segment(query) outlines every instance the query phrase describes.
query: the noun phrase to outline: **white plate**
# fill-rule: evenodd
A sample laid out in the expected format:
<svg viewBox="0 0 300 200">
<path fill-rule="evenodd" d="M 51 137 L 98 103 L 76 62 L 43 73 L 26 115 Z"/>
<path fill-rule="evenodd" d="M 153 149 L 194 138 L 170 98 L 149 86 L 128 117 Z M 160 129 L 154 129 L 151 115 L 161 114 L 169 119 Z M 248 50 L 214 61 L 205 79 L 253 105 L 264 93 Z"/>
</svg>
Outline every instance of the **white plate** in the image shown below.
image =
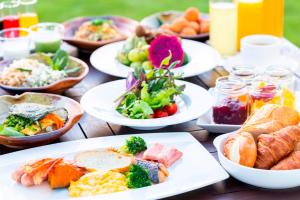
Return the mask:
<svg viewBox="0 0 300 200">
<path fill-rule="evenodd" d="M 98 195 L 87 199 L 110 200 L 129 200 L 158 199 L 179 194 L 210 185 L 228 178 L 228 175 L 219 164 L 201 144 L 188 133 L 157 133 L 139 135 L 144 138 L 148 145 L 158 142 L 176 148 L 183 152 L 183 156 L 179 161 L 169 168 L 170 175 L 165 182 L 155 185 L 139 189 L 131 190 L 112 194 Z M 38 199 L 49 200 L 72 199 L 68 196 L 67 189 L 51 190 L 47 183 L 43 183 L 42 185 L 28 188 L 14 182 L 11 178 L 11 173 L 21 165 L 29 161 L 47 157 L 60 157 L 68 154 L 67 158 L 72 158 L 75 153 L 88 150 L 111 147 L 119 147 L 123 145 L 126 138 L 131 137 L 126 134 L 121 136 L 113 136 L 67 142 L 50 145 L 21 151 L 5 155 L 0 157 L 0 193 L 1 199 L 10 200 L 25 200 Z M 81 198 L 71 198 L 74 199 L 83 199 Z"/>
<path fill-rule="evenodd" d="M 120 125 L 129 126 L 136 129 L 147 130 L 152 130 L 161 128 L 165 126 L 177 124 L 189 121 L 197 118 L 206 112 L 211 108 L 212 104 L 212 97 L 206 90 L 199 86 L 188 82 L 182 81 L 176 81 L 176 84 L 181 85 L 185 84 L 186 88 L 181 96 L 176 98 L 177 103 L 179 111 L 174 115 L 167 117 L 156 119 L 132 119 L 125 117 L 117 112 L 116 110 L 117 104 L 113 101 L 125 92 L 126 79 L 123 79 L 99 85 L 85 93 L 81 99 L 81 104 L 84 110 L 89 114 L 99 119 L 112 123 Z"/>
<path fill-rule="evenodd" d="M 211 70 L 217 66 L 221 64 L 222 60 L 218 52 L 206 44 L 194 41 L 183 39 L 182 44 L 184 50 L 187 54 L 189 58 L 189 63 L 182 67 L 174 69 L 173 71 L 175 74 L 184 73 L 183 77 L 190 77 L 198 75 L 206 72 Z M 120 63 L 116 58 L 117 54 L 122 48 L 124 41 L 121 41 L 106 45 L 94 51 L 90 58 L 90 61 L 93 66 L 100 71 L 110 75 L 119 77 L 126 78 L 129 72 L 133 69 Z"/>
<path fill-rule="evenodd" d="M 233 132 L 241 128 L 241 125 L 237 125 L 221 124 L 216 124 L 213 122 L 212 115 L 212 109 L 210 109 L 210 110 L 198 118 L 197 123 L 197 125 L 201 127 L 211 133 L 215 133 L 220 134 Z M 300 92 L 295 92 L 295 100 L 296 98 L 295 106 L 296 110 L 300 111 Z M 212 90 L 213 89 L 210 89 L 210 93 Z"/>
<path fill-rule="evenodd" d="M 231 161 L 224 156 L 223 146 L 226 139 L 231 133 L 219 136 L 214 140 L 214 145 L 218 151 L 218 155 L 220 162 L 227 172 L 235 178 L 245 183 L 259 187 L 270 189 L 284 189 L 296 187 L 300 186 L 300 169 L 294 170 L 265 170 L 252 168 L 243 166 Z"/>
<path fill-rule="evenodd" d="M 242 127 L 240 126 L 242 125 L 238 125 L 220 124 L 215 124 L 212 119 L 212 110 L 210 110 L 210 111 L 203 115 L 199 117 L 197 121 L 197 125 L 201 127 L 211 133 L 217 133 L 215 134 L 225 133 L 229 133 L 237 130 Z"/>
</svg>

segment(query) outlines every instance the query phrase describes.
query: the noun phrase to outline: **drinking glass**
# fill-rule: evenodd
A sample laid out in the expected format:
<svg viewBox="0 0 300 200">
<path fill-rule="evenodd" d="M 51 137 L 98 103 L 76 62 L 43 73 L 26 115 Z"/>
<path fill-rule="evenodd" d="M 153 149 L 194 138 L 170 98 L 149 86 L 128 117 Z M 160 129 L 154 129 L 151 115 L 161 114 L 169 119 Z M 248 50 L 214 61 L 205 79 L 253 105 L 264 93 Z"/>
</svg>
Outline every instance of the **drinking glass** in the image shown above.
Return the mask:
<svg viewBox="0 0 300 200">
<path fill-rule="evenodd" d="M 1 49 L 3 56 L 4 60 L 20 59 L 29 56 L 30 52 L 30 32 L 28 29 L 18 28 L 9 28 L 11 29 L 7 29 L 0 31 L 0 37 Z M 20 35 L 20 31 L 26 33 L 26 35 Z"/>
<path fill-rule="evenodd" d="M 30 27 L 31 32 L 33 41 L 35 45 L 35 51 L 38 52 L 50 53 L 54 53 L 60 48 L 62 41 L 62 36 L 64 31 L 64 27 L 62 24 L 56 23 L 50 23 L 46 22 L 48 23 L 41 23 L 34 25 Z"/>
<path fill-rule="evenodd" d="M 230 56 L 235 54 L 237 49 L 236 41 L 237 33 L 237 7 L 234 0 L 210 0 L 210 42 L 211 46 L 224 56 Z"/>
<path fill-rule="evenodd" d="M 37 0 L 20 0 L 20 13 L 21 11 L 20 18 L 20 27 L 23 28 L 29 28 L 33 25 L 38 24 L 38 16 L 35 10 L 35 6 L 37 2 Z"/>
<path fill-rule="evenodd" d="M 3 13 L 4 11 L 3 25 L 4 29 L 13 28 L 19 28 L 19 18 L 18 13 L 19 5 L 19 1 L 4 1 L 3 4 Z"/>
</svg>

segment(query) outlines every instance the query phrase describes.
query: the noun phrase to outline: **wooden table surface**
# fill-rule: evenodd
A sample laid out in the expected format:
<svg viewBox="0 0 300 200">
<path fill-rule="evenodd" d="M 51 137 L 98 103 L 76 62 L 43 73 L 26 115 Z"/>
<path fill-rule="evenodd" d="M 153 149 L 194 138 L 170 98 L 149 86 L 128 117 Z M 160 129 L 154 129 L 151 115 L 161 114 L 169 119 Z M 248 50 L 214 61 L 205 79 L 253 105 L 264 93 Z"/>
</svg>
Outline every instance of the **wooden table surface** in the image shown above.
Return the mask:
<svg viewBox="0 0 300 200">
<path fill-rule="evenodd" d="M 211 154 L 214 158 L 218 160 L 216 150 L 212 143 L 217 134 L 209 133 L 196 125 L 196 120 L 176 125 L 153 131 L 139 131 L 126 127 L 101 121 L 85 113 L 78 123 L 67 133 L 55 142 L 63 142 L 81 139 L 86 139 L 96 137 L 111 136 L 125 134 L 157 132 L 190 132 Z M 256 200 L 261 199 L 279 200 L 284 199 L 300 199 L 300 187 L 286 190 L 268 190 L 255 187 L 245 184 L 230 177 L 229 179 L 212 185 L 207 187 L 169 198 L 166 200 L 177 200 L 216 199 L 220 200 L 231 199 L 247 200 L 254 199 Z M 79 84 L 65 92 L 64 95 L 76 100 L 79 101 L 82 95 L 91 88 L 105 82 L 116 80 L 117 78 L 107 75 L 96 70 L 89 64 L 89 55 L 80 52 L 78 57 L 87 62 L 90 66 L 90 70 L 88 76 Z M 199 85 L 207 89 L 214 86 L 215 80 L 218 77 L 228 74 L 222 67 L 217 67 L 216 69 L 200 76 L 186 79 L 186 81 L 189 81 Z M 0 145 L 0 155 L 16 151 Z M 8 94 L 6 92 L 0 89 L 0 95 Z"/>
</svg>

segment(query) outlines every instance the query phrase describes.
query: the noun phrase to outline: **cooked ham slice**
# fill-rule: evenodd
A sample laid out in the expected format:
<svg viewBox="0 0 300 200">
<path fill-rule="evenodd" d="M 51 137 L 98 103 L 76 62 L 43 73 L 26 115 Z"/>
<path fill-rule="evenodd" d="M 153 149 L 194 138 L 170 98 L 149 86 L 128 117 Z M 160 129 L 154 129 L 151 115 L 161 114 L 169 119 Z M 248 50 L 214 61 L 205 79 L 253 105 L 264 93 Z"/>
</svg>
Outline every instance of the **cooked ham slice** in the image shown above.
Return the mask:
<svg viewBox="0 0 300 200">
<path fill-rule="evenodd" d="M 154 145 L 149 148 L 144 152 L 143 159 L 148 160 L 156 161 L 163 164 L 167 167 L 169 167 L 175 162 L 182 157 L 183 153 L 178 150 L 175 148 L 168 148 L 161 144 L 157 143 L 154 144 Z"/>
</svg>

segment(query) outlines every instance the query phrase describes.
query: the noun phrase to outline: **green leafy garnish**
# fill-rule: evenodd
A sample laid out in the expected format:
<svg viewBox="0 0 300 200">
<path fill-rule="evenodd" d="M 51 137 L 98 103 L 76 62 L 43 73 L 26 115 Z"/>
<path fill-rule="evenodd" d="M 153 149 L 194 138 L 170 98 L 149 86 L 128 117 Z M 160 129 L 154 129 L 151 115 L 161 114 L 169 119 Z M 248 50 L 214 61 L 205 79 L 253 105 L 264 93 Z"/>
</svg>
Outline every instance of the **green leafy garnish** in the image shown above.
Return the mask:
<svg viewBox="0 0 300 200">
<path fill-rule="evenodd" d="M 149 186 L 152 184 L 151 180 L 150 180 L 148 172 L 143 168 L 137 165 L 131 165 L 129 170 L 130 171 L 126 173 L 126 177 L 127 187 L 130 188 L 140 188 L 144 187 Z"/>
<path fill-rule="evenodd" d="M 10 115 L 10 116 L 6 118 L 7 119 L 3 122 L 3 126 L 6 127 L 11 127 L 15 129 L 16 131 L 20 132 L 27 127 L 29 127 L 36 123 L 36 122 L 30 119 L 15 115 Z"/>
<path fill-rule="evenodd" d="M 66 51 L 59 49 L 54 55 L 52 59 L 52 66 L 51 66 L 53 70 L 60 70 L 58 71 L 62 70 L 68 65 L 69 59 L 68 53 Z"/>
<path fill-rule="evenodd" d="M 95 19 L 90 23 L 95 26 L 100 26 L 104 23 L 107 23 L 111 25 L 112 23 L 112 21 L 111 20 L 103 19 Z"/>
<path fill-rule="evenodd" d="M 32 72 L 32 70 L 31 69 L 21 68 L 15 68 L 19 71 L 24 72 Z"/>
</svg>

